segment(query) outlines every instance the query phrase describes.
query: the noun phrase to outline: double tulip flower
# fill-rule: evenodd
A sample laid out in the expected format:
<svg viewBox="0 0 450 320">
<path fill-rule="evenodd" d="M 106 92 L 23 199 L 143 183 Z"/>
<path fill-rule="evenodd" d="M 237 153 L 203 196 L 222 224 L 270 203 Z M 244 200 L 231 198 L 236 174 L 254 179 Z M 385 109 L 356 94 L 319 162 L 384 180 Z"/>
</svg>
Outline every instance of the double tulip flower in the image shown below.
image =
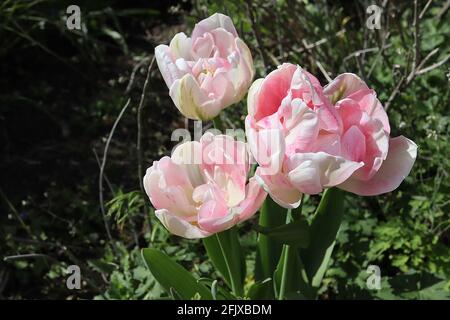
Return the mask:
<svg viewBox="0 0 450 320">
<path fill-rule="evenodd" d="M 174 103 L 181 113 L 189 119 L 200 120 L 210 120 L 217 116 L 221 110 L 241 100 L 245 95 L 250 85 L 254 75 L 254 70 L 252 58 L 249 48 L 238 36 L 232 21 L 228 16 L 217 13 L 195 25 L 191 37 L 187 37 L 184 33 L 177 33 L 169 45 L 160 45 L 156 47 L 155 52 L 156 61 L 163 77 L 169 89 L 169 93 Z"/>
<path fill-rule="evenodd" d="M 389 119 L 375 92 L 354 74 L 347 73 L 340 75 L 325 87 L 311 74 L 297 65 L 286 63 L 280 66 L 263 79 L 258 79 L 250 86 L 254 73 L 252 58 L 249 49 L 239 37 L 230 18 L 221 14 L 215 14 L 196 25 L 190 38 L 183 33 L 176 34 L 169 46 L 161 45 L 155 49 L 156 59 L 173 101 L 182 114 L 191 119 L 210 120 L 219 114 L 221 110 L 241 100 L 248 91 L 247 103 L 248 113 L 245 122 L 247 144 L 226 136 L 207 133 L 197 142 L 186 142 L 177 147 L 171 157 L 164 157 L 147 170 L 144 180 L 145 189 L 156 211 L 156 216 L 171 233 L 188 238 L 202 238 L 230 228 L 237 223 L 248 219 L 258 211 L 268 193 L 280 205 L 286 208 L 295 208 L 299 205 L 302 194 L 318 194 L 325 188 L 336 187 L 363 196 L 379 195 L 395 190 L 409 173 L 416 159 L 417 147 L 414 142 L 402 136 L 390 138 Z M 250 169 L 249 160 L 252 155 L 259 165 L 253 177 L 247 178 Z"/>
</svg>

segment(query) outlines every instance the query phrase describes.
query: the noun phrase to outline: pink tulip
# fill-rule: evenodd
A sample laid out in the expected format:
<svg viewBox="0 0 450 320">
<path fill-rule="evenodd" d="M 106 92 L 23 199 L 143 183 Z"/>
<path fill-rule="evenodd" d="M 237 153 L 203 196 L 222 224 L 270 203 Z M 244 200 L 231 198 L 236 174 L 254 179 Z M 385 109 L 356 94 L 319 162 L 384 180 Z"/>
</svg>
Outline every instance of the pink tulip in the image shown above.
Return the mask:
<svg viewBox="0 0 450 320">
<path fill-rule="evenodd" d="M 219 114 L 221 110 L 241 100 L 246 93 L 251 83 L 254 73 L 253 63 L 250 51 L 247 46 L 238 36 L 232 21 L 228 16 L 217 13 L 195 25 L 192 36 L 188 37 L 183 33 L 176 34 L 169 45 L 160 45 L 155 48 L 155 55 L 158 66 L 169 89 L 169 93 L 174 103 L 181 113 L 188 118 L 198 120 L 210 120 Z"/>
<path fill-rule="evenodd" d="M 248 98 L 248 115 L 246 119 L 246 133 L 251 152 L 259 164 L 255 177 L 276 202 L 287 208 L 298 207 L 302 193 L 313 194 L 319 193 L 325 188 L 336 186 L 361 195 L 378 194 L 391 191 L 397 187 L 409 172 L 416 156 L 416 145 L 403 137 L 392 139 L 391 149 L 388 157 L 389 139 L 389 123 L 386 115 L 373 92 L 347 75 L 339 77 L 324 90 L 316 78 L 300 67 L 290 64 L 284 64 L 264 78 L 256 80 L 250 88 Z"/>
<path fill-rule="evenodd" d="M 156 210 L 155 214 L 165 227 L 173 234 L 187 238 L 202 238 L 230 228 L 236 224 L 252 217 L 258 210 L 267 195 L 253 177 L 246 181 L 249 168 L 248 155 L 245 143 L 234 140 L 229 136 L 206 133 L 199 142 L 186 142 L 178 146 L 170 157 L 165 156 L 160 160 L 153 163 L 152 167 L 148 168 L 144 180 L 144 186 L 147 194 Z"/>
<path fill-rule="evenodd" d="M 362 196 L 378 195 L 395 190 L 410 172 L 417 156 L 417 145 L 412 141 L 402 136 L 390 138 L 390 127 L 388 117 L 375 92 L 371 89 L 356 75 L 349 73 L 340 75 L 324 88 L 324 93 L 333 103 L 342 120 L 343 125 L 340 139 L 341 155 L 347 159 L 365 164 L 361 168 L 354 172 L 351 177 L 338 187 Z"/>
<path fill-rule="evenodd" d="M 302 193 L 315 194 L 321 192 L 324 188 L 338 185 L 345 181 L 355 171 L 363 165 L 361 162 L 348 160 L 340 155 L 339 136 L 342 129 L 342 123 L 339 115 L 325 96 L 318 80 L 300 67 L 292 64 L 283 64 L 264 79 L 256 80 L 249 91 L 248 102 L 248 110 L 249 114 L 246 119 L 246 133 L 251 152 L 259 164 L 255 176 L 276 202 L 285 207 L 292 208 L 298 206 Z"/>
</svg>

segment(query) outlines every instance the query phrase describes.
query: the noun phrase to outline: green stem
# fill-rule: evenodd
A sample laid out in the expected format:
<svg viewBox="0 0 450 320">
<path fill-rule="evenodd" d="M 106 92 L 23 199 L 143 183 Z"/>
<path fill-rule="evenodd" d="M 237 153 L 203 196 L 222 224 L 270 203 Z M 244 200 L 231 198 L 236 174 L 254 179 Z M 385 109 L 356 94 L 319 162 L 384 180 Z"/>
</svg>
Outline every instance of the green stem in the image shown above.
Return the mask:
<svg viewBox="0 0 450 320">
<path fill-rule="evenodd" d="M 216 233 L 217 240 L 219 244 L 228 272 L 230 281 L 231 283 L 231 287 L 232 291 L 235 296 L 243 296 L 243 289 L 239 280 L 234 277 L 230 264 L 230 261 L 228 256 L 225 251 L 222 241 L 224 241 L 222 238 L 221 233 Z"/>
<path fill-rule="evenodd" d="M 220 131 L 224 134 L 224 127 L 223 122 L 221 118 L 221 115 L 219 114 L 212 120 L 213 122 L 214 128 Z"/>
<path fill-rule="evenodd" d="M 282 275 L 280 287 L 280 292 L 278 298 L 280 300 L 284 300 L 286 291 L 286 287 L 289 276 L 291 272 L 291 267 L 294 260 L 296 252 L 295 249 L 288 245 L 284 245 L 284 262 L 282 271 Z M 286 224 L 290 223 L 293 219 L 294 220 L 298 219 L 301 215 L 302 208 L 303 204 L 304 194 L 302 196 L 299 208 L 296 210 L 295 215 L 289 208 L 286 219 Z"/>
<path fill-rule="evenodd" d="M 291 249 L 289 245 L 285 245 L 284 248 L 284 262 L 283 266 L 281 283 L 280 287 L 280 291 L 278 299 L 280 300 L 284 300 L 285 296 L 288 273 L 289 272 L 288 267 L 290 263 L 291 257 Z"/>
</svg>

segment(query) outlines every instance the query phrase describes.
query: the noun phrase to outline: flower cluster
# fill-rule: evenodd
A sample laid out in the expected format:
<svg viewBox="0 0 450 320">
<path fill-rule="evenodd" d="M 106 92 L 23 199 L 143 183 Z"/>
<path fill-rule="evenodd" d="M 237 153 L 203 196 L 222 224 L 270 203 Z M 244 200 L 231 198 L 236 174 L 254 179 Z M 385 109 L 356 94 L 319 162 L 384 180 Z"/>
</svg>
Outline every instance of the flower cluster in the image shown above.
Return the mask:
<svg viewBox="0 0 450 320">
<path fill-rule="evenodd" d="M 363 196 L 379 195 L 395 190 L 409 173 L 416 159 L 417 147 L 414 142 L 402 136 L 391 138 L 389 119 L 375 92 L 358 77 L 350 73 L 341 74 L 323 88 L 317 78 L 297 65 L 285 63 L 264 78 L 257 80 L 250 86 L 254 73 L 252 58 L 249 49 L 239 37 L 230 18 L 221 14 L 215 14 L 196 25 L 190 38 L 183 33 L 176 34 L 169 46 L 161 45 L 155 49 L 156 59 L 173 101 L 182 114 L 191 119 L 210 120 L 219 114 L 221 110 L 241 100 L 248 91 L 247 103 L 248 113 L 245 122 L 247 145 L 225 135 L 205 134 L 199 142 L 186 142 L 178 146 L 170 157 L 164 157 L 147 170 L 144 180 L 145 189 L 156 211 L 156 215 L 168 230 L 177 235 L 189 238 L 202 238 L 230 228 L 237 223 L 248 219 L 258 211 L 268 193 L 280 206 L 293 209 L 299 205 L 302 194 L 317 194 L 330 187 L 336 187 Z M 250 168 L 249 159 L 252 155 L 259 165 L 253 177 L 248 179 Z"/>
</svg>

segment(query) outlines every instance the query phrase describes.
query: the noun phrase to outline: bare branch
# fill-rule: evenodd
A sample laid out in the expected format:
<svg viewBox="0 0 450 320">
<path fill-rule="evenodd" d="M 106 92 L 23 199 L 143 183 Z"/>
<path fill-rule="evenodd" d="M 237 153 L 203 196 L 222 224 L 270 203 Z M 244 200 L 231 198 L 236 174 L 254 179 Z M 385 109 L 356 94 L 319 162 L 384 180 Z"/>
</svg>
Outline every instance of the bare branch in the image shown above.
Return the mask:
<svg viewBox="0 0 450 320">
<path fill-rule="evenodd" d="M 129 94 L 133 86 L 135 78 L 135 76 L 140 67 L 143 65 L 147 62 L 149 58 L 147 57 L 142 59 L 133 67 L 133 68 L 132 72 L 131 72 L 129 81 L 125 91 L 125 94 Z"/>
<path fill-rule="evenodd" d="M 450 0 L 447 0 L 447 1 L 441 9 L 439 13 L 437 15 L 437 19 L 440 20 L 441 20 L 441 19 L 446 13 L 450 7 Z"/>
<path fill-rule="evenodd" d="M 322 64 L 318 61 L 316 59 L 316 63 L 319 69 L 327 80 L 329 82 L 333 81 L 332 80 L 329 74 L 325 69 Z"/>
<path fill-rule="evenodd" d="M 418 70 L 422 69 L 426 62 L 439 51 L 439 48 L 436 48 L 432 50 L 421 62 L 417 68 L 416 75 Z"/>
<path fill-rule="evenodd" d="M 413 58 L 412 62 L 411 71 L 408 77 L 409 81 L 411 81 L 415 74 L 416 68 L 418 64 L 418 59 L 420 59 L 419 55 L 420 45 L 419 22 L 418 9 L 418 0 L 414 0 L 414 17 L 413 26 L 414 30 L 413 35 L 414 39 L 413 46 Z"/>
<path fill-rule="evenodd" d="M 107 216 L 105 211 L 103 195 L 103 178 L 107 157 L 109 147 L 111 140 L 116 128 L 124 113 L 128 107 L 130 103 L 130 99 L 128 99 L 125 105 L 122 109 L 114 123 L 107 140 L 105 146 L 101 165 L 100 169 L 99 182 L 99 198 L 100 206 L 107 235 L 110 242 L 113 247 L 114 247 L 111 233 Z"/>
<path fill-rule="evenodd" d="M 140 100 L 137 113 L 137 124 L 138 128 L 137 137 L 137 146 L 138 168 L 138 174 L 140 187 L 143 194 L 145 194 L 143 183 L 143 161 L 142 138 L 142 134 L 143 124 L 142 113 L 144 108 L 147 88 L 149 83 L 150 75 L 152 69 L 155 61 L 155 57 L 153 57 L 150 63 L 148 68 L 146 77 L 142 91 Z"/>
<path fill-rule="evenodd" d="M 433 0 L 429 0 L 424 7 L 419 15 L 419 19 L 422 19 L 426 12 Z"/>
<path fill-rule="evenodd" d="M 421 75 L 431 71 L 441 66 L 445 63 L 450 59 L 450 54 L 448 54 L 445 58 L 438 62 L 430 66 L 420 70 L 416 71 L 416 75 Z"/>
<path fill-rule="evenodd" d="M 262 43 L 257 22 L 252 10 L 251 5 L 251 1 L 247 0 L 246 4 L 247 10 L 248 15 L 251 23 L 253 33 L 256 40 L 257 45 L 257 49 L 260 53 L 264 68 L 264 74 L 266 74 L 268 70 L 267 71 L 268 64 L 264 49 Z"/>
<path fill-rule="evenodd" d="M 30 253 L 28 254 L 23 254 L 19 255 L 7 256 L 3 258 L 3 261 L 7 262 L 8 261 L 20 260 L 24 259 L 35 258 L 45 258 L 53 261 L 58 262 L 58 260 L 46 254 Z"/>
<path fill-rule="evenodd" d="M 387 111 L 390 105 L 395 98 L 398 94 L 399 93 L 402 86 L 406 78 L 404 75 L 397 84 L 390 96 L 385 104 L 384 109 Z"/>
</svg>

